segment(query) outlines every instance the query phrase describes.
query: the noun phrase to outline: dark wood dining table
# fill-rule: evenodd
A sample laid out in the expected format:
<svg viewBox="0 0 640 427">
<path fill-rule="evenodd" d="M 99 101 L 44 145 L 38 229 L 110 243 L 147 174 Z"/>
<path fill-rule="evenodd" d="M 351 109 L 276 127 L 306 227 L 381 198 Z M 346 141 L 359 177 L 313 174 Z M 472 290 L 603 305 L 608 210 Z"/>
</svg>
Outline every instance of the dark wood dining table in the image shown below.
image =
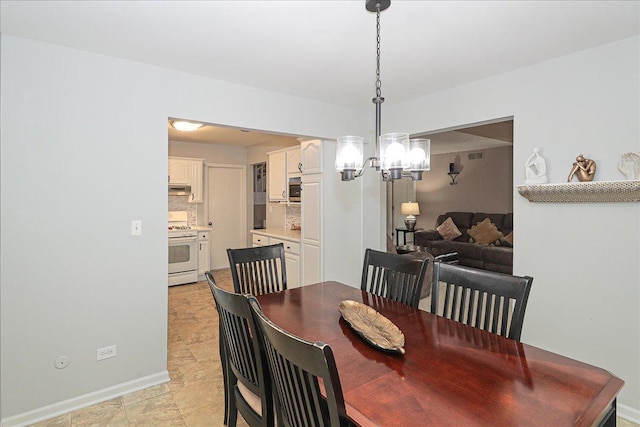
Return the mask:
<svg viewBox="0 0 640 427">
<path fill-rule="evenodd" d="M 365 426 L 572 426 L 615 425 L 615 399 L 624 384 L 622 380 L 603 369 L 443 318 L 418 309 L 382 298 L 341 283 L 328 281 L 258 297 L 263 312 L 274 322 L 295 335 L 311 341 L 320 341 L 330 345 L 334 353 L 345 400 L 347 415 L 356 425 Z M 337 306 L 344 300 L 353 300 L 370 306 L 393 322 L 405 335 L 405 354 L 382 351 L 369 345 L 343 320 Z"/>
</svg>

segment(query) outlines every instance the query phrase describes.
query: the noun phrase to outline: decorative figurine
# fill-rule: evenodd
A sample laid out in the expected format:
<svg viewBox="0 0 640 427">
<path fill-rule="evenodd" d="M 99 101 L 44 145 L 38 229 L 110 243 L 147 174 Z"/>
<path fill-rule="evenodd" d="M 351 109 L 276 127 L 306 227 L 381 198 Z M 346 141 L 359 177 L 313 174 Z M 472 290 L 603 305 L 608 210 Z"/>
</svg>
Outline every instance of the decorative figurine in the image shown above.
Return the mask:
<svg viewBox="0 0 640 427">
<path fill-rule="evenodd" d="M 571 182 L 574 176 L 577 175 L 579 181 L 584 182 L 593 181 L 594 176 L 596 171 L 596 162 L 590 159 L 587 159 L 581 154 L 577 156 L 567 180 L 567 182 Z"/>
<path fill-rule="evenodd" d="M 618 170 L 625 176 L 626 180 L 640 180 L 640 152 L 629 152 L 623 154 L 618 164 Z"/>
<path fill-rule="evenodd" d="M 539 148 L 534 148 L 534 152 L 527 160 L 525 164 L 525 184 L 544 184 L 548 182 L 547 179 L 546 162 L 544 158 L 540 155 L 541 149 Z"/>
</svg>

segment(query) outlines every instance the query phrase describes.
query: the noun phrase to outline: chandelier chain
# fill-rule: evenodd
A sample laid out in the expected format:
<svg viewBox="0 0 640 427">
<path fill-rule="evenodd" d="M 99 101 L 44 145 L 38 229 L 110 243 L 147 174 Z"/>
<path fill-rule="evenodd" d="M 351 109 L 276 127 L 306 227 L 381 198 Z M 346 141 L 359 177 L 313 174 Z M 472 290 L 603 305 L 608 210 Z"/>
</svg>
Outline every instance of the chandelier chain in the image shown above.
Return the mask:
<svg viewBox="0 0 640 427">
<path fill-rule="evenodd" d="M 376 6 L 377 15 L 376 22 L 376 27 L 377 35 L 376 39 L 377 47 L 377 56 L 376 79 L 376 97 L 381 98 L 381 90 L 380 67 L 380 40 L 381 42 L 380 31 L 381 27 L 380 22 L 380 6 L 379 2 Z"/>
</svg>

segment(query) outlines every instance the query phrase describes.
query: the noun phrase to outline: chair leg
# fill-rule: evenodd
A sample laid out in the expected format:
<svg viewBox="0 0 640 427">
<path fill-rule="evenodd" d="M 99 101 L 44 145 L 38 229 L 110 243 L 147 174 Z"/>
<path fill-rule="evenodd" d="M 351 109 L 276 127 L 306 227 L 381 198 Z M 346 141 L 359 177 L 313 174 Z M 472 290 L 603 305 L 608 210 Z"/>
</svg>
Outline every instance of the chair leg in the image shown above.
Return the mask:
<svg viewBox="0 0 640 427">
<path fill-rule="evenodd" d="M 226 426 L 232 425 L 235 426 L 237 420 L 233 420 L 233 424 L 230 424 L 230 414 L 232 410 L 231 407 L 233 399 L 233 384 L 231 384 L 231 380 L 230 371 L 227 360 L 226 345 L 225 347 L 222 330 L 222 326 L 220 324 L 219 331 L 219 348 L 222 372 L 223 374 L 224 400 L 224 417 L 223 421 Z M 234 409 L 235 411 L 235 404 Z"/>
</svg>

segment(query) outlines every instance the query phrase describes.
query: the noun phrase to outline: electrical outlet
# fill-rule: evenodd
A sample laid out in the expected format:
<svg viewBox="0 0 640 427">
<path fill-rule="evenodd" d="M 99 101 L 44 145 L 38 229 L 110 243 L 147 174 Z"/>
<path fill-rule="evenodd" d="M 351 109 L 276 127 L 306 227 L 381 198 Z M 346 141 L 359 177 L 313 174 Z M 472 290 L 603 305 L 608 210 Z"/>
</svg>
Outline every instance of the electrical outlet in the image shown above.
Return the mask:
<svg viewBox="0 0 640 427">
<path fill-rule="evenodd" d="M 116 345 L 112 345 L 114 346 L 104 347 L 106 348 L 97 349 L 97 360 L 101 360 L 109 358 L 116 357 Z"/>
<path fill-rule="evenodd" d="M 140 220 L 132 220 L 131 223 L 131 235 L 134 236 L 142 235 L 142 221 Z"/>
</svg>

